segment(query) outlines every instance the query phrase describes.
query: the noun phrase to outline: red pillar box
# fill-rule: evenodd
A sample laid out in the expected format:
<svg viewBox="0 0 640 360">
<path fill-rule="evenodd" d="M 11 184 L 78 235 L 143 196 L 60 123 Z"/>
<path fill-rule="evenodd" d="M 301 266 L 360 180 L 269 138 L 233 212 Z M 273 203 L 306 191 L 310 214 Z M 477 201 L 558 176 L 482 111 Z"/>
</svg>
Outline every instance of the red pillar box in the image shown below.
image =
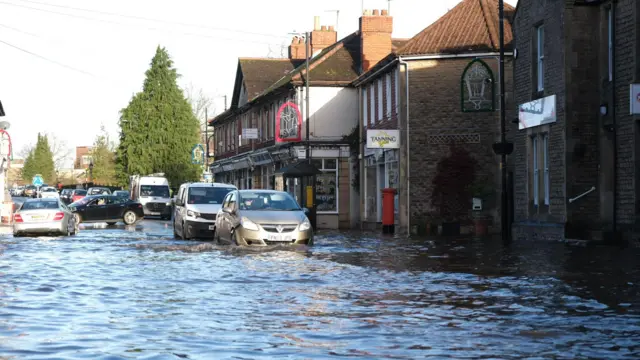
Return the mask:
<svg viewBox="0 0 640 360">
<path fill-rule="evenodd" d="M 395 229 L 395 221 L 394 217 L 395 209 L 395 199 L 396 189 L 390 188 L 385 188 L 381 190 L 382 192 L 382 226 L 384 234 L 393 234 Z"/>
</svg>

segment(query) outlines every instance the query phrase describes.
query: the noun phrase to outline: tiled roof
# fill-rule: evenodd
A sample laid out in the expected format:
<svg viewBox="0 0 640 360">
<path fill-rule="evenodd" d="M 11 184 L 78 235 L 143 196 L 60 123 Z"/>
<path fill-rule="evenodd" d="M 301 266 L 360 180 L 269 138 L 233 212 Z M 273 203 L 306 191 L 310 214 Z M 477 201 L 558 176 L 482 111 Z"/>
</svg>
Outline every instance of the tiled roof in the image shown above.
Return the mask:
<svg viewBox="0 0 640 360">
<path fill-rule="evenodd" d="M 392 39 L 392 51 L 394 52 L 400 48 L 407 43 L 410 39 Z"/>
<path fill-rule="evenodd" d="M 498 0 L 463 0 L 455 7 L 411 39 L 401 48 L 397 51 L 398 55 L 439 54 L 451 54 L 481 51 L 499 51 L 499 33 Z M 511 23 L 505 20 L 504 26 L 505 48 L 511 49 L 512 37 Z M 515 11 L 513 7 L 505 3 L 504 8 L 506 18 Z"/>
<path fill-rule="evenodd" d="M 317 55 L 310 60 L 310 65 L 309 85 L 349 85 L 358 75 L 358 71 L 360 64 L 359 60 L 360 56 L 359 33 L 356 31 L 332 45 L 324 49 Z M 257 97 L 264 96 L 277 89 L 287 84 L 304 82 L 304 75 L 306 72 L 306 66 L 304 62 L 298 67 L 276 82 Z"/>
<path fill-rule="evenodd" d="M 249 100 L 251 100 L 260 94 L 266 89 L 305 61 L 298 60 L 265 58 L 240 58 L 239 63 Z"/>
</svg>

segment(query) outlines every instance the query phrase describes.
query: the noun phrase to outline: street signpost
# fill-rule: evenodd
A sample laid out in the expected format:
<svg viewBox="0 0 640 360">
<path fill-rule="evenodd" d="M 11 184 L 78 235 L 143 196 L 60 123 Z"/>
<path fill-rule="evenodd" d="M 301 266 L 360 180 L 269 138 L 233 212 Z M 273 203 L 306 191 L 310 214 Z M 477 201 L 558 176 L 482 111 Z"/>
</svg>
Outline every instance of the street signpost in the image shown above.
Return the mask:
<svg viewBox="0 0 640 360">
<path fill-rule="evenodd" d="M 38 174 L 34 176 L 32 180 L 32 185 L 37 186 L 42 186 L 44 183 L 43 179 L 41 175 Z"/>
</svg>

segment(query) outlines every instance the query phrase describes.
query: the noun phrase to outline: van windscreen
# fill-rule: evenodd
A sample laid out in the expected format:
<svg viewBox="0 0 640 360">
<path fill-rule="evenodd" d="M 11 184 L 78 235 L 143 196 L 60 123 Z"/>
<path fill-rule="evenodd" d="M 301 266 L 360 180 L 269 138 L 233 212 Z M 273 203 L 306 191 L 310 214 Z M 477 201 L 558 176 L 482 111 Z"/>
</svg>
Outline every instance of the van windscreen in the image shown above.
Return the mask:
<svg viewBox="0 0 640 360">
<path fill-rule="evenodd" d="M 231 188 L 215 187 L 193 187 L 189 189 L 188 198 L 188 204 L 221 204 L 224 198 L 227 194 L 235 189 Z"/>
<path fill-rule="evenodd" d="M 165 185 L 140 185 L 140 196 L 145 197 L 158 197 L 169 198 L 170 196 L 169 187 Z"/>
</svg>

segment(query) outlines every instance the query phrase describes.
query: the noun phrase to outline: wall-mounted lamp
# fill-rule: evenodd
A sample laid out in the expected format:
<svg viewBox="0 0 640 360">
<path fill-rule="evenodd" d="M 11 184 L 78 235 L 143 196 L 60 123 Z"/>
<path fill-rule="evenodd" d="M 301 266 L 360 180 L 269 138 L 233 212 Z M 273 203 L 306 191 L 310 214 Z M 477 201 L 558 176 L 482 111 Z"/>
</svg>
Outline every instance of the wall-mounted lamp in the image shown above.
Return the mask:
<svg viewBox="0 0 640 360">
<path fill-rule="evenodd" d="M 602 116 L 606 116 L 608 113 L 608 105 L 605 103 L 600 105 L 600 113 Z"/>
</svg>

